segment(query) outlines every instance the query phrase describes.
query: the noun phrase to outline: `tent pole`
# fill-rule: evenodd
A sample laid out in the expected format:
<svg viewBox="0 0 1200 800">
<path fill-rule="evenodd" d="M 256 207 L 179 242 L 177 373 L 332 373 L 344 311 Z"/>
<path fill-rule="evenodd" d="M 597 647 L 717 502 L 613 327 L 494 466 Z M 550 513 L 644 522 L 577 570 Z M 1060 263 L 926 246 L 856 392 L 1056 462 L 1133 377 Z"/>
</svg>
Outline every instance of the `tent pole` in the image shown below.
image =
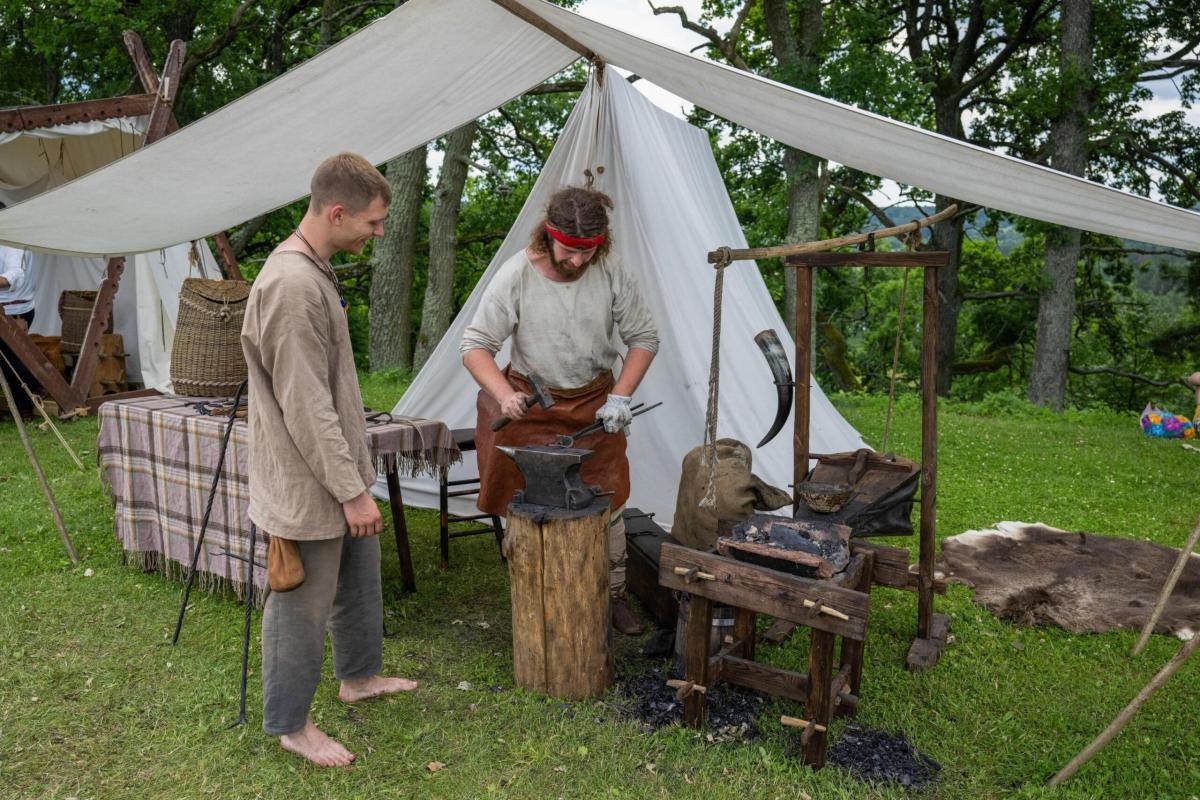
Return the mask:
<svg viewBox="0 0 1200 800">
<path fill-rule="evenodd" d="M 37 347 L 26 329 L 15 320 L 0 313 L 0 341 L 4 342 L 20 362 L 29 370 L 40 385 L 45 388 L 60 407 L 60 416 L 68 414 L 82 403 L 82 399 Z"/>
<path fill-rule="evenodd" d="M 492 0 L 498 5 L 532 26 L 542 31 L 570 49 L 576 52 L 589 61 L 599 61 L 599 57 L 591 50 L 535 13 L 514 0 Z"/>
<path fill-rule="evenodd" d="M 71 386 L 82 402 L 88 397 L 91 384 L 100 360 L 100 344 L 124 267 L 125 257 L 117 257 L 109 260 L 104 280 L 101 284 L 94 303 L 86 334 L 78 355 Z"/>
</svg>

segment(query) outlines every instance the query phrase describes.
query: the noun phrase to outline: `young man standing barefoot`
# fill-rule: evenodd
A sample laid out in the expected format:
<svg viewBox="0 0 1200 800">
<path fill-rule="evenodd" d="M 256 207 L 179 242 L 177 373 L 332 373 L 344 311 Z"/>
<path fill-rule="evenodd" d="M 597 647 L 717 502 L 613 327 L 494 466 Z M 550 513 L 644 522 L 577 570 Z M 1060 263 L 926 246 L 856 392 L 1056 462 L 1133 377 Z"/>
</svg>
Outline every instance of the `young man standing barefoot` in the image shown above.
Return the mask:
<svg viewBox="0 0 1200 800">
<path fill-rule="evenodd" d="M 273 539 L 268 569 L 273 573 L 277 552 L 287 551 L 303 565 L 303 580 L 297 588 L 269 594 L 263 620 L 264 731 L 280 738 L 281 746 L 321 766 L 346 766 L 356 756 L 313 724 L 309 711 L 321 675 L 326 629 L 331 635 L 335 673 L 341 682 L 339 698 L 348 703 L 416 688 L 412 680 L 382 677 L 382 608 L 379 534 L 383 521 L 367 489 L 376 479 L 366 445 L 364 415 L 341 291 L 329 259 L 338 251 L 359 252 L 370 239 L 381 235 L 391 193 L 384 178 L 368 161 L 354 154 L 344 153 L 325 160 L 313 175 L 310 205 L 297 230 L 270 255 L 252 288 L 241 336 L 249 374 L 250 519 Z"/>
</svg>

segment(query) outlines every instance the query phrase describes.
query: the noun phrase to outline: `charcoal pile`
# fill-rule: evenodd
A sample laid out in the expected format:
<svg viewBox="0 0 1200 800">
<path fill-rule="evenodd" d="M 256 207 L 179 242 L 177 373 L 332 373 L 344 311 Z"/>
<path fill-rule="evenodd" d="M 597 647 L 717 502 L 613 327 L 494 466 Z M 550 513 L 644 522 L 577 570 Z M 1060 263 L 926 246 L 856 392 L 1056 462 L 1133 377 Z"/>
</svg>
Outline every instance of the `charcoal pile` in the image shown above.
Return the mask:
<svg viewBox="0 0 1200 800">
<path fill-rule="evenodd" d="M 861 727 L 851 722 L 829 750 L 827 762 L 844 768 L 861 781 L 877 783 L 889 782 L 898 783 L 909 788 L 921 788 L 936 781 L 942 768 L 936 761 L 918 752 L 904 736 Z"/>
<path fill-rule="evenodd" d="M 616 684 L 613 704 L 624 716 L 638 721 L 646 733 L 681 721 L 683 706 L 676 698 L 674 689 L 666 686 L 666 681 L 675 676 L 659 668 L 655 667 L 643 672 L 621 676 Z M 708 694 L 706 708 L 706 730 L 711 741 L 741 740 L 753 738 L 759 734 L 754 720 L 764 709 L 766 700 L 758 694 L 726 684 L 717 684 Z"/>
</svg>

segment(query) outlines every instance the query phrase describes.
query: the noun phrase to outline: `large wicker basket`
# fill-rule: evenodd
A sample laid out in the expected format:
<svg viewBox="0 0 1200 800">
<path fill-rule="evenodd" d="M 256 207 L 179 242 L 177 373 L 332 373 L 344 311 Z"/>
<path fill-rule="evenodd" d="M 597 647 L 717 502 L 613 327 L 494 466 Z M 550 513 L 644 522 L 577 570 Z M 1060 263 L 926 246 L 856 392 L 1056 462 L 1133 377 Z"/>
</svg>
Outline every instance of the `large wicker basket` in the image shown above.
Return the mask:
<svg viewBox="0 0 1200 800">
<path fill-rule="evenodd" d="M 171 356 L 171 377 L 175 393 L 188 396 L 223 397 L 234 395 L 237 387 L 247 376 L 247 369 L 240 343 L 240 336 L 250 285 L 244 282 L 190 278 L 184 281 L 180 294 L 179 310 Z"/>
<path fill-rule="evenodd" d="M 83 344 L 97 295 L 97 291 L 65 290 L 60 294 L 58 306 L 61 322 L 61 353 L 78 354 Z M 102 333 L 113 333 L 113 315 L 110 307 L 106 327 Z"/>
</svg>

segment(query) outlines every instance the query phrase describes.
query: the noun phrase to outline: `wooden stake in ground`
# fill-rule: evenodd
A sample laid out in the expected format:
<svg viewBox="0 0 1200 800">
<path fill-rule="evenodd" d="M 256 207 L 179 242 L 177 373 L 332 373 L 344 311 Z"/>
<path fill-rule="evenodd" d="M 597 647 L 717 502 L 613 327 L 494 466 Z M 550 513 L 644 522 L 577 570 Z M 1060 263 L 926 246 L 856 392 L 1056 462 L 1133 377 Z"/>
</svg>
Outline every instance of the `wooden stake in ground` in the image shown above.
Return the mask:
<svg viewBox="0 0 1200 800">
<path fill-rule="evenodd" d="M 1137 656 L 1148 641 L 1158 620 L 1164 611 L 1170 597 L 1200 536 L 1200 521 L 1199 519 L 1189 538 L 1180 553 L 1164 585 L 1154 609 L 1132 650 L 1131 655 Z"/>
<path fill-rule="evenodd" d="M 1171 676 L 1192 654 L 1200 644 L 1200 634 L 1193 636 L 1175 656 L 1139 693 L 1104 731 L 1048 782 L 1048 786 L 1054 787 L 1073 776 L 1075 772 L 1111 741 L 1140 708 Z"/>
<path fill-rule="evenodd" d="M 73 564 L 78 564 L 79 560 L 72 542 L 64 524 L 50 487 L 30 443 L 10 386 L 2 371 L 0 371 L 0 388 L 3 392 L 7 404 L 12 413 L 20 438 L 51 511 L 61 539 Z"/>
</svg>

